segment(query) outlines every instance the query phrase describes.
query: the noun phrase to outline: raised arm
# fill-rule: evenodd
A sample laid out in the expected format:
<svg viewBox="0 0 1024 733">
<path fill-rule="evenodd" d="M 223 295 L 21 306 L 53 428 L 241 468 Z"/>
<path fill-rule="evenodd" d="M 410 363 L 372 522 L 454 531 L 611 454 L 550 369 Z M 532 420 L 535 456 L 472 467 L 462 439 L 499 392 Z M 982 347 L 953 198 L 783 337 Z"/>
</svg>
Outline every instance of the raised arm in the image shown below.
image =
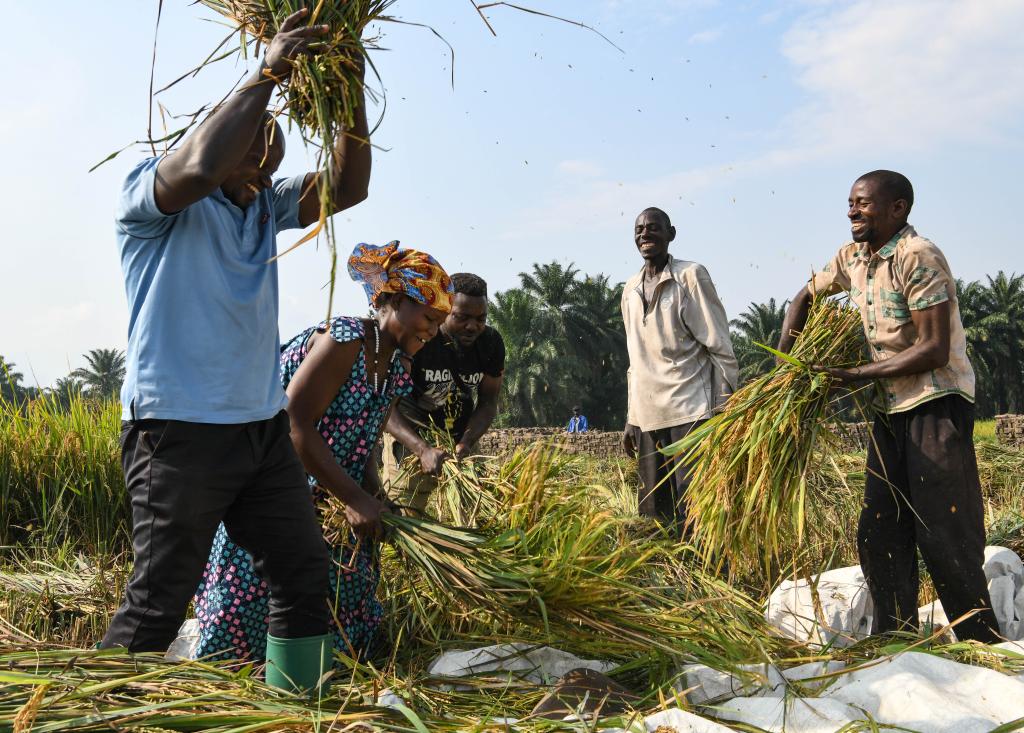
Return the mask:
<svg viewBox="0 0 1024 733">
<path fill-rule="evenodd" d="M 354 124 L 352 128 L 339 135 L 333 144 L 329 169 L 331 201 L 327 216 L 354 206 L 367 198 L 372 162 L 371 148 L 365 106 L 365 93 L 360 93 L 360 102 L 354 111 Z M 299 222 L 302 227 L 306 227 L 320 219 L 320 190 L 323 185 L 325 173 L 308 173 L 299 207 Z"/>
<path fill-rule="evenodd" d="M 308 49 L 309 44 L 327 31 L 327 26 L 320 25 L 309 27 L 299 25 L 309 12 L 303 8 L 287 18 L 269 45 L 260 67 L 247 81 L 241 90 L 234 94 L 191 135 L 174 154 L 167 156 L 159 162 L 154 190 L 156 204 L 162 212 L 168 214 L 180 211 L 216 190 L 243 160 L 261 129 L 276 79 L 282 79 L 291 72 L 291 60 Z"/>
<path fill-rule="evenodd" d="M 461 459 L 467 456 L 474 445 L 489 428 L 497 413 L 499 396 L 504 376 L 493 376 L 485 374 L 478 388 L 478 402 L 468 421 L 462 438 L 456 448 L 456 458 Z"/>
<path fill-rule="evenodd" d="M 330 449 L 315 427 L 337 393 L 358 356 L 360 345 L 358 341 L 338 343 L 325 333 L 317 336 L 309 353 L 294 375 L 287 389 L 289 401 L 287 409 L 290 420 L 292 442 L 307 472 L 313 475 L 320 485 L 345 504 L 347 518 L 354 532 L 361 535 L 373 535 L 380 532 L 380 514 L 385 508 L 381 501 L 368 493 L 346 473 L 336 461 Z"/>
</svg>

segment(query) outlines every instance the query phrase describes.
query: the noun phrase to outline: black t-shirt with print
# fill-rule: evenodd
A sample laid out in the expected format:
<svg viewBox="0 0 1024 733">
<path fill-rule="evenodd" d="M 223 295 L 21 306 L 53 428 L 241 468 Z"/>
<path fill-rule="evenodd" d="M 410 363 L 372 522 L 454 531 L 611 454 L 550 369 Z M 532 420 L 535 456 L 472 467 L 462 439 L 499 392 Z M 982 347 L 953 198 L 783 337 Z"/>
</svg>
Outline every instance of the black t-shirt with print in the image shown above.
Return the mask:
<svg viewBox="0 0 1024 733">
<path fill-rule="evenodd" d="M 413 391 L 411 395 L 401 398 L 398 405 L 399 412 L 417 426 L 422 427 L 433 425 L 450 432 L 456 442 L 460 440 L 477 402 L 478 387 L 484 376 L 500 377 L 504 372 L 505 350 L 503 339 L 495 329 L 488 326 L 470 347 L 464 347 L 440 331 L 414 357 L 412 363 Z"/>
</svg>

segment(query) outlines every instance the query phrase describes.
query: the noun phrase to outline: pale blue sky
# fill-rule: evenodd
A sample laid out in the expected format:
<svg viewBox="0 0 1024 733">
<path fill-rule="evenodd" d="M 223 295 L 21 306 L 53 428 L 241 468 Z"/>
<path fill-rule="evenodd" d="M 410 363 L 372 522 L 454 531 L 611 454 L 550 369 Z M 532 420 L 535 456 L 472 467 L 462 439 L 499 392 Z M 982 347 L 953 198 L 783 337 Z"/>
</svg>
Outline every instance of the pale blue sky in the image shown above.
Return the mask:
<svg viewBox="0 0 1024 733">
<path fill-rule="evenodd" d="M 455 89 L 446 48 L 429 31 L 390 23 L 382 27 L 386 51 L 374 55 L 389 97 L 368 201 L 335 219 L 340 248 L 393 239 L 433 253 L 450 271 L 475 270 L 496 290 L 510 287 L 530 264 L 554 259 L 622 281 L 640 266 L 630 231 L 636 212 L 651 204 L 667 209 L 680 232 L 672 252 L 707 265 L 732 317 L 753 301 L 786 297 L 846 239 L 845 200 L 853 178 L 881 166 L 909 175 L 918 196 L 911 221 L 944 250 L 957 276 L 973 280 L 1000 269 L 1024 271 L 1015 229 L 1024 146 L 1024 0 L 523 0 L 524 5 L 593 24 L 625 50 L 624 55 L 587 31 L 500 7 L 487 13 L 498 33 L 495 39 L 463 0 L 398 0 L 392 11 L 404 19 L 432 24 L 456 48 Z M 95 347 L 125 347 L 127 314 L 111 219 L 120 179 L 141 153 L 132 149 L 90 175 L 86 170 L 107 153 L 145 135 L 149 62 L 157 0 L 105 0 L 50 7 L 20 2 L 6 9 L 9 74 L 0 129 L 6 173 L 1 184 L 5 223 L 0 351 L 35 383 L 47 385 L 82 363 L 81 353 Z M 207 11 L 181 0 L 165 0 L 156 74 L 158 87 L 197 64 L 224 34 Z M 281 335 L 285 338 L 323 316 L 328 256 L 311 244 L 281 260 Z M 187 112 L 223 95 L 243 69 L 229 60 L 159 97 L 174 114 Z M 366 309 L 361 291 L 341 276 L 334 311 L 360 313 Z M 281 174 L 306 170 L 310 157 L 293 138 Z M 281 247 L 296 241 L 296 233 L 283 233 Z"/>
</svg>

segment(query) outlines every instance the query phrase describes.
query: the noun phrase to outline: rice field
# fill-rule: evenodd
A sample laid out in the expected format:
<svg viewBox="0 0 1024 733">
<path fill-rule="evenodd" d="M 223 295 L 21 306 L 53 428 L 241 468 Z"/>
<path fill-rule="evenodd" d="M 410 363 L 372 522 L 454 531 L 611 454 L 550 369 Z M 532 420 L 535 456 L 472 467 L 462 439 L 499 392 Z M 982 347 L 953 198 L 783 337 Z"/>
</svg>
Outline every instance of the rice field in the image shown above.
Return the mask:
<svg viewBox="0 0 1024 733">
<path fill-rule="evenodd" d="M 128 508 L 124 500 L 118 454 L 119 407 L 114 403 L 73 402 L 66 410 L 42 399 L 20 411 L 0 404 L 0 488 L 3 492 L 0 561 L 0 731 L 99 730 L 507 730 L 493 721 L 503 718 L 525 719 L 522 730 L 589 730 L 636 725 L 635 712 L 679 705 L 674 685 L 682 662 L 701 662 L 728 671 L 743 663 L 772 661 L 783 666 L 823 655 L 773 635 L 762 620 L 760 602 L 790 567 L 752 565 L 729 581 L 703 568 L 693 547 L 677 544 L 635 514 L 636 482 L 628 460 L 570 458 L 543 449 L 523 450 L 501 461 L 489 460 L 449 477 L 433 508 L 442 521 L 471 517 L 475 526 L 458 534 L 446 525 L 397 519 L 392 529 L 401 536 L 385 546 L 381 595 L 388 612 L 382 635 L 390 642 L 377 657 L 336 670 L 330 692 L 314 705 L 263 686 L 256 668 L 197 663 L 171 664 L 154 658 L 91 650 L 119 601 L 128 568 Z M 438 688 L 427 668 L 441 650 L 510 642 L 550 646 L 615 665 L 610 677 L 636 695 L 627 714 L 610 712 L 584 724 L 529 718 L 546 689 L 498 675 L 476 677 L 463 689 Z M 809 510 L 799 556 L 802 566 L 823 569 L 856 563 L 852 533 L 863 480 L 863 454 L 837 454 L 808 474 Z M 1024 454 L 982 441 L 978 446 L 990 539 L 1024 551 Z M 996 667 L 1018 663 L 961 645 L 935 652 Z M 854 662 L 878 652 L 870 642 L 831 656 Z M 486 491 L 490 500 L 471 504 L 473 491 Z"/>
</svg>

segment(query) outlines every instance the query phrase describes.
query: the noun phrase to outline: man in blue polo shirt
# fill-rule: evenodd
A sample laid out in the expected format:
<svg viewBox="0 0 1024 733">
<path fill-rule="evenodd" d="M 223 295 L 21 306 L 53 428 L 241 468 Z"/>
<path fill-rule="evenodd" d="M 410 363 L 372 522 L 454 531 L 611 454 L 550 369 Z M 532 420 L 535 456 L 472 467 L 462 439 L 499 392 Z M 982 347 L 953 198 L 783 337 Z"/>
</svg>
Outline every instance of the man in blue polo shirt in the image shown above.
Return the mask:
<svg viewBox="0 0 1024 733">
<path fill-rule="evenodd" d="M 123 646 L 132 651 L 164 651 L 172 641 L 201 578 L 215 531 L 222 520 L 233 540 L 248 551 L 271 590 L 267 680 L 280 686 L 313 687 L 328 649 L 328 556 L 314 512 L 303 468 L 292 447 L 279 368 L 276 232 L 308 226 L 320 217 L 320 191 L 328 175 L 334 213 L 365 199 L 371 162 L 365 113 L 360 104 L 354 128 L 334 141 L 331 171 L 272 180 L 284 154 L 284 136 L 266 110 L 276 83 L 288 76 L 292 60 L 328 30 L 325 26 L 305 26 L 306 9 L 289 16 L 269 46 L 259 70 L 171 154 L 142 161 L 126 178 L 117 208 L 116 227 L 130 311 L 126 377 L 121 394 L 123 413 L 121 440 L 125 478 L 132 505 L 135 567 L 122 602 L 101 645 Z"/>
</svg>

